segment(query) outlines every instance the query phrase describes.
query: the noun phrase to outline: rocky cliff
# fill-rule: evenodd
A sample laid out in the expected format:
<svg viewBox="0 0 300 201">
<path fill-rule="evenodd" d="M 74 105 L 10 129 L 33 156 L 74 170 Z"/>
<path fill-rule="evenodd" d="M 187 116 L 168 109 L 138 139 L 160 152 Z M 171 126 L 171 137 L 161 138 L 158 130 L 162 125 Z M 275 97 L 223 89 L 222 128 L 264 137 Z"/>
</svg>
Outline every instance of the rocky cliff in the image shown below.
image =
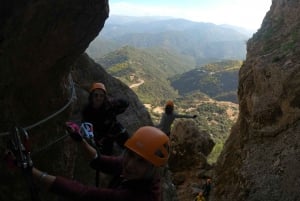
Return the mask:
<svg viewBox="0 0 300 201">
<path fill-rule="evenodd" d="M 171 152 L 168 165 L 171 171 L 172 175 L 173 182 L 176 188 L 177 196 L 179 201 L 187 201 L 194 200 L 195 197 L 202 188 L 203 186 L 203 182 L 205 177 L 212 177 L 212 171 L 213 167 L 207 162 L 207 157 L 211 152 L 215 144 L 210 135 L 204 131 L 199 131 L 197 124 L 194 120 L 188 119 L 175 119 L 171 132 Z"/>
<path fill-rule="evenodd" d="M 243 201 L 285 201 L 300 200 L 299 190 L 300 186 L 300 149 L 299 145 L 300 135 L 300 64 L 299 60 L 300 52 L 300 0 L 275 0 L 272 5 L 257 33 L 247 43 L 247 57 L 239 73 L 239 84 L 238 88 L 239 106 L 240 111 L 238 120 L 232 129 L 231 134 L 219 159 L 216 167 L 213 193 L 210 200 L 217 201 L 226 201 L 230 200 Z"/>
<path fill-rule="evenodd" d="M 0 107 L 1 112 L 0 121 L 0 152 L 4 153 L 9 136 L 10 129 L 14 126 L 21 126 L 27 130 L 30 138 L 33 161 L 36 166 L 50 173 L 57 174 L 76 179 L 88 184 L 94 184 L 94 171 L 87 171 L 88 167 L 77 147 L 64 133 L 64 122 L 68 120 L 80 120 L 80 110 L 87 100 L 88 89 L 93 81 L 101 81 L 106 84 L 109 95 L 126 98 L 130 101 L 130 106 L 125 113 L 119 116 L 120 120 L 128 129 L 130 133 L 142 125 L 152 125 L 150 115 L 134 93 L 126 86 L 106 73 L 99 64 L 94 63 L 84 52 L 88 45 L 99 33 L 109 15 L 108 1 L 97 0 L 81 1 L 77 0 L 53 1 L 40 0 L 36 1 L 14 1 L 2 0 L 0 8 Z M 9 172 L 2 162 L 0 164 L 0 200 L 30 200 L 29 187 L 24 178 L 19 172 Z M 55 200 L 60 199 L 40 191 L 44 200 Z"/>
</svg>

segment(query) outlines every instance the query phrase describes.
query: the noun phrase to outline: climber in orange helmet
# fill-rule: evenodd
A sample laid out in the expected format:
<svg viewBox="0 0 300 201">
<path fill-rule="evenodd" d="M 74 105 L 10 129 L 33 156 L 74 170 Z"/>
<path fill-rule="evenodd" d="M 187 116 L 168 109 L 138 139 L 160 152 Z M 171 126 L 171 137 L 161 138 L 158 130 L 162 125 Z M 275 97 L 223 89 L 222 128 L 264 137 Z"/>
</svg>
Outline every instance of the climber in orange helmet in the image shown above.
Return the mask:
<svg viewBox="0 0 300 201">
<path fill-rule="evenodd" d="M 119 156 L 111 156 L 99 155 L 95 149 L 84 140 L 81 133 L 75 131 L 70 136 L 83 146 L 91 160 L 90 165 L 92 168 L 100 170 L 115 176 L 114 177 L 110 186 L 106 188 L 99 188 L 92 186 L 84 185 L 76 181 L 59 176 L 53 176 L 41 171 L 35 167 L 31 167 L 33 177 L 40 186 L 51 192 L 59 195 L 63 197 L 80 201 L 97 201 L 101 200 L 110 201 L 122 201 L 126 200 L 135 201 L 157 201 L 161 200 L 160 176 L 158 170 L 167 163 L 169 155 L 169 138 L 160 130 L 151 126 L 145 126 L 138 129 L 124 144 L 125 148 L 124 153 Z M 82 140 L 78 141 L 82 136 Z M 73 136 L 78 135 L 77 138 Z"/>
<path fill-rule="evenodd" d="M 96 144 L 104 155 L 113 155 L 113 147 L 114 141 L 122 148 L 124 148 L 124 142 L 128 139 L 129 135 L 127 131 L 119 121 L 117 120 L 117 116 L 122 113 L 128 108 L 129 104 L 127 100 L 120 98 L 115 98 L 107 96 L 107 90 L 104 84 L 100 82 L 96 82 L 92 84 L 89 90 L 88 104 L 87 104 L 82 111 L 82 122 L 88 122 L 93 124 L 93 130 Z"/>
<path fill-rule="evenodd" d="M 195 118 L 198 116 L 196 115 L 191 115 L 179 114 L 175 112 L 174 111 L 174 103 L 172 100 L 168 100 L 166 103 L 165 107 L 165 111 L 162 116 L 160 122 L 157 126 L 160 129 L 166 134 L 169 136 L 170 136 L 171 127 L 173 122 L 175 119 L 176 118 Z"/>
<path fill-rule="evenodd" d="M 160 188 L 160 181 L 158 171 L 157 173 L 158 167 L 165 165 L 167 162 L 169 154 L 169 140 L 167 136 L 157 128 L 148 126 L 144 126 L 139 129 L 126 141 L 124 145 L 126 148 L 123 155 L 120 157 L 99 155 L 98 157 L 96 150 L 83 140 L 81 143 L 86 149 L 92 159 L 90 164 L 92 168 L 101 170 L 116 176 L 113 180 L 114 182 L 119 181 L 118 186 L 116 182 L 111 187 L 104 189 L 84 186 L 75 182 L 61 178 L 52 177 L 53 184 L 49 175 L 41 179 L 49 184 L 53 185 L 50 189 L 54 192 L 64 195 L 69 195 L 75 198 L 81 197 L 81 200 L 90 200 L 92 197 L 95 200 L 118 200 L 155 201 L 160 200 L 161 195 Z M 40 177 L 42 173 L 37 170 L 33 170 L 36 177 Z"/>
</svg>

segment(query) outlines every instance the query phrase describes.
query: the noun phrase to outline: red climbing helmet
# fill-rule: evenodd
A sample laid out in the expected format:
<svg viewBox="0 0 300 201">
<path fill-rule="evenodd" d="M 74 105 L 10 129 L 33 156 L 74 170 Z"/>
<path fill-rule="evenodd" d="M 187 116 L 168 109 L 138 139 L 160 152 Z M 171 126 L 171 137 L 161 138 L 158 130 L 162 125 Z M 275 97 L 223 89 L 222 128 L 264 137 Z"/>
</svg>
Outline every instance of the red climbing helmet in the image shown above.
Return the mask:
<svg viewBox="0 0 300 201">
<path fill-rule="evenodd" d="M 166 103 L 166 106 L 174 107 L 174 102 L 172 100 L 168 100 Z"/>
</svg>

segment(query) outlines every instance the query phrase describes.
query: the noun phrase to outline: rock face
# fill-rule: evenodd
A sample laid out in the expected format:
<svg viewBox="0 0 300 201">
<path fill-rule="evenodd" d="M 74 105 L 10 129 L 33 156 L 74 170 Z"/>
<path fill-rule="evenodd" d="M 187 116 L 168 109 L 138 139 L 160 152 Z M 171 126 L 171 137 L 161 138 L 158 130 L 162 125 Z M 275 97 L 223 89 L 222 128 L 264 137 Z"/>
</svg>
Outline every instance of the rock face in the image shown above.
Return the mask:
<svg viewBox="0 0 300 201">
<path fill-rule="evenodd" d="M 1 138 L 0 143 L 0 150 L 3 154 L 8 138 L 7 132 L 14 126 L 29 127 L 28 131 L 32 144 L 33 157 L 35 165 L 49 172 L 59 172 L 63 175 L 70 177 L 72 173 L 74 158 L 69 156 L 73 156 L 70 141 L 55 144 L 46 151 L 36 152 L 64 134 L 63 125 L 70 114 L 70 107 L 68 107 L 53 118 L 48 118 L 69 103 L 70 94 L 68 76 L 72 64 L 81 55 L 103 27 L 108 14 L 108 1 L 93 0 L 89 1 L 48 1 L 44 0 L 36 1 L 14 1 L 2 0 L 0 8 L 0 107 L 1 112 L 0 123 Z M 4 163 L 0 163 L 0 200 L 30 200 L 30 195 L 28 191 L 28 185 L 20 174 L 7 172 Z M 55 200 L 50 196 L 45 196 L 45 200 Z M 54 163 L 49 164 L 49 160 Z"/>
<path fill-rule="evenodd" d="M 1 101 L 0 108 L 2 112 L 2 119 L 0 129 L 5 130 L 13 124 L 28 125 L 41 119 L 58 108 L 66 102 L 66 98 L 63 94 L 66 90 L 62 80 L 66 77 L 71 65 L 78 56 L 83 53 L 91 41 L 96 37 L 103 26 L 106 18 L 108 17 L 108 5 L 106 1 L 95 0 L 84 2 L 78 0 L 72 1 L 13 1 L 5 0 L 1 2 L 0 45 L 0 63 L 1 67 L 0 80 Z"/>
<path fill-rule="evenodd" d="M 300 65 L 299 61 L 300 51 L 300 14 L 300 2 L 296 0 L 276 0 L 272 5 L 257 33 L 248 42 L 248 51 L 247 58 L 240 71 L 238 94 L 239 98 L 239 117 L 237 123 L 232 129 L 231 134 L 218 161 L 215 172 L 213 193 L 210 200 L 219 201 L 237 200 L 242 201 L 283 201 L 300 200 L 299 190 L 300 186 L 300 149 L 299 145 L 300 135 Z"/>
<path fill-rule="evenodd" d="M 64 122 L 68 120 L 80 120 L 80 111 L 87 100 L 87 91 L 93 81 L 101 81 L 105 83 L 108 89 L 108 94 L 129 99 L 130 106 L 125 113 L 119 116 L 120 120 L 131 134 L 140 126 L 152 124 L 151 118 L 144 106 L 130 89 L 119 81 L 110 76 L 97 64 L 92 61 L 87 55 L 83 54 L 88 45 L 100 32 L 108 16 L 108 1 L 102 0 L 78 1 L 80 0 L 52 1 L 41 0 L 37 1 L 13 1 L 3 0 L 0 7 L 0 87 L 0 108 L 1 112 L 0 121 L 0 150 L 3 154 L 9 136 L 9 130 L 16 125 L 27 128 L 31 140 L 34 164 L 41 169 L 48 172 L 76 179 L 88 184 L 94 184 L 94 172 L 89 170 L 88 163 L 81 157 L 82 153 L 70 139 L 61 137 L 66 136 L 64 130 Z M 11 173 L 4 167 L 4 163 L 0 163 L 0 201 L 13 200 L 31 200 L 28 185 L 23 177 L 17 172 Z M 40 192 L 43 200 L 62 200 L 50 194 L 42 195 L 46 192 Z M 71 92 L 72 86 L 75 86 L 76 95 Z M 10 193 L 13 188 L 14 193 Z"/>
<path fill-rule="evenodd" d="M 171 153 L 168 164 L 170 169 L 172 173 L 173 182 L 176 186 L 178 199 L 180 201 L 184 201 L 193 200 L 199 191 L 202 187 L 201 182 L 204 177 L 212 177 L 212 166 L 207 163 L 207 157 L 212 150 L 215 144 L 209 134 L 203 131 L 199 131 L 196 124 L 194 120 L 186 119 L 177 119 L 174 123 L 172 128 L 171 141 Z"/>
</svg>

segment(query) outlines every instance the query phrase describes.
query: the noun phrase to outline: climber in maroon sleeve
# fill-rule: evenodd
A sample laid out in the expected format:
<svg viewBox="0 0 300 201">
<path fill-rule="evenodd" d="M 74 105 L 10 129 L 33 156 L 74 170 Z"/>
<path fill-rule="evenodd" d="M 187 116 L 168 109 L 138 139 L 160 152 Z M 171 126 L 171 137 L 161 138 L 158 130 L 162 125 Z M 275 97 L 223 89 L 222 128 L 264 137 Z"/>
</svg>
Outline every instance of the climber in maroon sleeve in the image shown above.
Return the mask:
<svg viewBox="0 0 300 201">
<path fill-rule="evenodd" d="M 95 141 L 100 149 L 102 154 L 109 155 L 113 155 L 113 143 L 115 142 L 122 148 L 124 148 L 124 142 L 128 139 L 129 135 L 127 131 L 117 119 L 117 116 L 125 111 L 129 105 L 128 101 L 124 100 L 124 99 L 108 97 L 106 88 L 104 84 L 99 82 L 100 83 L 93 83 L 90 89 L 90 95 L 89 93 L 88 104 L 84 108 L 82 112 L 82 121 L 92 123 L 93 125 Z"/>
<path fill-rule="evenodd" d="M 35 168 L 32 169 L 33 176 L 40 182 L 42 186 L 46 187 L 49 191 L 62 196 L 76 200 L 89 201 L 142 201 L 157 201 L 161 200 L 160 176 L 158 173 L 159 168 L 167 163 L 169 152 L 169 138 L 160 130 L 154 127 L 146 126 L 137 130 L 124 144 L 125 148 L 124 154 L 118 157 L 114 156 L 106 156 L 102 155 L 98 156 L 96 150 L 85 141 L 84 139 L 80 142 L 87 152 L 90 158 L 92 158 L 90 165 L 93 169 L 98 169 L 104 172 L 114 175 L 114 177 L 108 188 L 99 188 L 90 186 L 86 186 L 76 181 L 70 180 L 62 177 L 49 175 Z"/>
</svg>

